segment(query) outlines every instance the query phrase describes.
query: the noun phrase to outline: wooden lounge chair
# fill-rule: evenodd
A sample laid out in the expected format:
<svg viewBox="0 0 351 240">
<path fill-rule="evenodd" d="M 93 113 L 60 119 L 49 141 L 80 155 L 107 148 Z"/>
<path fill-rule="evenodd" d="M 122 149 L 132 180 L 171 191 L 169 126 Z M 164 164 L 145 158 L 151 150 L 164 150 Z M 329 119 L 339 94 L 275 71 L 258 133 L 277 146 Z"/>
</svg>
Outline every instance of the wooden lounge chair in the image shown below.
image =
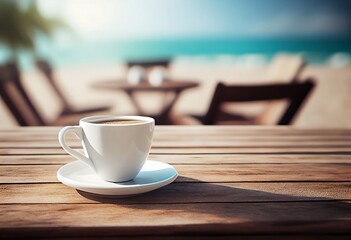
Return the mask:
<svg viewBox="0 0 351 240">
<path fill-rule="evenodd" d="M 77 108 L 72 106 L 72 105 L 67 99 L 60 88 L 55 80 L 52 66 L 51 65 L 48 61 L 42 59 L 36 61 L 36 64 L 39 69 L 43 74 L 50 84 L 60 100 L 62 102 L 63 108 L 61 115 L 83 114 L 99 112 L 111 110 L 112 106 L 107 106 L 107 105 L 88 108 Z"/>
<path fill-rule="evenodd" d="M 257 85 L 226 85 L 220 82 L 217 85 L 214 94 L 207 112 L 205 115 L 201 116 L 192 115 L 191 117 L 197 119 L 201 124 L 210 125 L 217 124 L 221 122 L 225 122 L 231 124 L 258 124 L 258 118 L 252 118 L 223 111 L 221 108 L 224 103 L 236 103 L 281 100 L 289 100 L 289 103 L 281 117 L 277 122 L 278 125 L 286 125 L 291 124 L 294 118 L 308 95 L 314 87 L 314 82 L 312 79 L 308 79 L 301 83 L 295 82 L 284 84 L 277 83 L 273 84 Z M 191 120 L 184 118 L 175 119 L 176 123 L 191 123 Z"/>
<path fill-rule="evenodd" d="M 10 111 L 17 122 L 19 126 L 36 126 L 43 125 L 38 118 L 34 115 L 32 111 L 30 111 L 28 103 L 26 101 L 19 92 L 19 90 L 15 87 L 13 83 L 12 83 L 5 78 L 4 77 L 3 71 L 0 67 L 0 95 L 3 101 Z"/>
<path fill-rule="evenodd" d="M 286 83 L 292 82 L 298 80 L 301 74 L 304 70 L 306 64 L 303 57 L 298 55 L 294 55 L 278 54 L 279 55 L 275 56 L 267 70 L 265 74 L 264 78 L 267 82 Z"/>
<path fill-rule="evenodd" d="M 77 124 L 80 118 L 86 115 L 83 114 L 67 115 L 58 115 L 54 121 L 48 121 L 44 117 L 33 103 L 33 102 L 26 90 L 23 86 L 21 82 L 20 75 L 16 64 L 9 64 L 4 66 L 0 66 L 0 94 L 3 100 L 16 120 L 20 126 L 49 126 L 47 125 L 57 126 Z"/>
</svg>

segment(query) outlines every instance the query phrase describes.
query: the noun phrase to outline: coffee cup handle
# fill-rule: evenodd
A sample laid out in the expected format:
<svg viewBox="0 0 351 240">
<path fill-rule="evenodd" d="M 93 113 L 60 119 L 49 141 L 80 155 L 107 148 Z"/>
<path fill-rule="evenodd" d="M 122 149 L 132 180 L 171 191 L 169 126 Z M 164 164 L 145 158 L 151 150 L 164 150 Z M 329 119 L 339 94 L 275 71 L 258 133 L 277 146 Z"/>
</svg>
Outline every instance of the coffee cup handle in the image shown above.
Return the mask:
<svg viewBox="0 0 351 240">
<path fill-rule="evenodd" d="M 61 129 L 58 136 L 59 142 L 63 149 L 69 154 L 78 159 L 83 161 L 87 164 L 95 171 L 95 168 L 93 162 L 87 157 L 79 152 L 75 150 L 74 150 L 66 144 L 65 137 L 66 133 L 67 133 L 70 131 L 74 132 L 82 141 L 83 139 L 83 129 L 79 126 L 66 126 Z"/>
</svg>

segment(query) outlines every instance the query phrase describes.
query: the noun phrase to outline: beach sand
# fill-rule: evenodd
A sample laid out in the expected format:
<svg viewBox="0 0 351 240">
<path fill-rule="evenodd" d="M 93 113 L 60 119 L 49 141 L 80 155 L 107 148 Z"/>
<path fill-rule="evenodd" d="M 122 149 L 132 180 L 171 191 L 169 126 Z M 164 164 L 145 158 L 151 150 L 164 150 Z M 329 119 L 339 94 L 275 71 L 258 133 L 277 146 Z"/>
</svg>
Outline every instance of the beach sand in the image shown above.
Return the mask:
<svg viewBox="0 0 351 240">
<path fill-rule="evenodd" d="M 209 64 L 194 63 L 175 61 L 170 68 L 170 74 L 171 78 L 195 80 L 201 85 L 197 88 L 187 90 L 182 93 L 173 110 L 173 114 L 185 114 L 190 113 L 201 114 L 206 111 L 211 99 L 216 83 L 220 80 L 227 83 L 236 84 L 242 83 L 247 84 L 266 83 L 274 81 L 283 82 L 289 82 L 293 73 L 286 65 L 278 66 L 280 62 L 257 66 L 234 65 L 225 63 Z M 310 128 L 351 128 L 351 66 L 336 68 L 319 65 L 307 65 L 299 75 L 303 79 L 310 76 L 315 78 L 317 85 L 304 106 L 293 125 L 297 127 Z M 125 66 L 120 64 L 101 65 L 92 66 L 86 65 L 55 69 L 55 76 L 59 84 L 72 104 L 76 106 L 87 106 L 107 103 L 113 105 L 112 113 L 124 115 L 135 114 L 135 109 L 128 96 L 120 91 L 109 91 L 93 89 L 91 85 L 99 81 L 107 80 L 120 79 L 124 77 L 127 70 Z M 55 94 L 43 77 L 38 71 L 33 70 L 22 74 L 23 79 L 35 102 L 48 120 L 54 119 L 62 108 Z M 149 113 L 158 111 L 165 96 L 158 95 L 142 94 L 139 97 L 143 106 Z M 2 101 L 0 101 L 0 111 L 1 123 L 0 128 L 18 126 Z M 236 108 L 241 111 L 254 112 L 262 109 L 267 105 L 256 105 Z M 273 120 L 265 124 L 275 124 Z"/>
</svg>

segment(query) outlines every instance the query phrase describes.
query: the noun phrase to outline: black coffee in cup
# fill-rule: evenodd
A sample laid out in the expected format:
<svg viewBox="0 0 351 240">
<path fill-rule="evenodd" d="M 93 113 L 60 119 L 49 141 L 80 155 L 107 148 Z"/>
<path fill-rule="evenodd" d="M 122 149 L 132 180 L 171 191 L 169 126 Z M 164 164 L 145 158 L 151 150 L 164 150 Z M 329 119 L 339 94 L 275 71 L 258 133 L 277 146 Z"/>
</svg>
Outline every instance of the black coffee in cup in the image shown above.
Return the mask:
<svg viewBox="0 0 351 240">
<path fill-rule="evenodd" d="M 108 120 L 104 121 L 94 122 L 96 124 L 103 124 L 118 125 L 135 124 L 144 123 L 144 121 L 138 120 L 131 120 L 125 119 L 121 119 L 119 120 Z"/>
</svg>

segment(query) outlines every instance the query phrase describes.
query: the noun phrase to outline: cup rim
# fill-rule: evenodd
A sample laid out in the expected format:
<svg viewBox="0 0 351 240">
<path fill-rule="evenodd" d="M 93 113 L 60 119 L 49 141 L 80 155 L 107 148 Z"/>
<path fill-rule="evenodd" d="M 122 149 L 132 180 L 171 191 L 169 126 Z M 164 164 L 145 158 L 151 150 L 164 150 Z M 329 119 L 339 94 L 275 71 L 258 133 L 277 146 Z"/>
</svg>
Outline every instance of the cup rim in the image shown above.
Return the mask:
<svg viewBox="0 0 351 240">
<path fill-rule="evenodd" d="M 111 126 L 116 127 L 116 126 L 120 127 L 133 126 L 143 125 L 145 124 L 154 123 L 155 121 L 153 118 L 145 116 L 128 116 L 120 115 L 122 116 L 116 115 L 97 115 L 95 116 L 91 116 L 80 119 L 79 124 L 95 125 L 104 126 Z M 138 120 L 143 121 L 139 123 L 125 124 L 121 125 L 113 124 L 104 124 L 102 123 L 96 124 L 96 122 L 103 121 L 109 121 L 112 120 Z"/>
</svg>

